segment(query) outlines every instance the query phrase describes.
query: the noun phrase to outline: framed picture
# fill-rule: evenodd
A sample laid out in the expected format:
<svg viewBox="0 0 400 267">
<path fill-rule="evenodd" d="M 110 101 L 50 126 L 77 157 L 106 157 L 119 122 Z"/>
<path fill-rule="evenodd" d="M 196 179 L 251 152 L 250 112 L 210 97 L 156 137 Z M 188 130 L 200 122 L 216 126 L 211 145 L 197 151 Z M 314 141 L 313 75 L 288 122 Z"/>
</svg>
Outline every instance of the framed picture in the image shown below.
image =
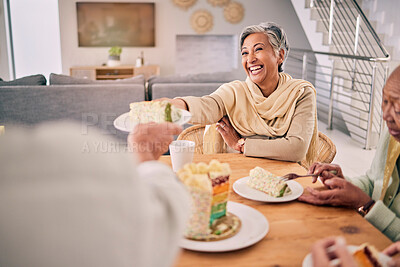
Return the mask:
<svg viewBox="0 0 400 267">
<path fill-rule="evenodd" d="M 112 46 L 139 47 L 148 47 L 155 46 L 155 3 L 131 3 L 127 2 L 121 3 L 97 2 L 76 2 L 77 11 L 78 41 L 80 47 L 108 47 Z"/>
</svg>

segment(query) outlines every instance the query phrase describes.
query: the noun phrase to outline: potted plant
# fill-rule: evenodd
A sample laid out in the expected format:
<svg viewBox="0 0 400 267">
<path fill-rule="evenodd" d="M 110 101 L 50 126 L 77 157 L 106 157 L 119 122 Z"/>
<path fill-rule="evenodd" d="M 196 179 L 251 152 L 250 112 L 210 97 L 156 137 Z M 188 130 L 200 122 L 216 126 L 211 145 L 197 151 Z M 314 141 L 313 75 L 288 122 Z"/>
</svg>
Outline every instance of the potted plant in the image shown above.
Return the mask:
<svg viewBox="0 0 400 267">
<path fill-rule="evenodd" d="M 122 52 L 122 48 L 118 46 L 112 46 L 108 51 L 109 55 L 108 58 L 107 65 L 111 67 L 115 66 L 119 66 L 121 64 L 120 61 L 120 56 Z"/>
</svg>

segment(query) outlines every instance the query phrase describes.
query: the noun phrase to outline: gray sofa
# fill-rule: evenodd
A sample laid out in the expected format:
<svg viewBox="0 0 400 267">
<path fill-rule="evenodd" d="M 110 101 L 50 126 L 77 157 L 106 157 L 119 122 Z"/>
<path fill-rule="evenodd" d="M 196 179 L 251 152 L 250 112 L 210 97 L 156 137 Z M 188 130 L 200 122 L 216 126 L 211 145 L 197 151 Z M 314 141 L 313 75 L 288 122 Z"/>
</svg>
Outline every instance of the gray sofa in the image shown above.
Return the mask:
<svg viewBox="0 0 400 267">
<path fill-rule="evenodd" d="M 94 81 L 62 75 L 50 74 L 50 85 L 46 85 L 46 79 L 41 75 L 36 75 L 9 82 L 0 81 L 0 124 L 6 126 L 17 124 L 29 126 L 48 121 L 61 120 L 75 120 L 82 124 L 83 135 L 95 127 L 100 128 L 104 134 L 115 136 L 121 144 L 126 144 L 127 133 L 115 129 L 112 122 L 121 114 L 129 111 L 129 104 L 133 102 L 156 99 L 163 97 L 173 98 L 179 96 L 200 96 L 207 95 L 215 91 L 221 84 L 244 77 L 236 77 L 233 73 L 220 72 L 203 74 L 187 75 L 158 76 L 150 78 L 146 89 L 143 77 L 136 77 L 127 79 L 111 81 Z"/>
<path fill-rule="evenodd" d="M 148 82 L 147 91 L 147 101 L 164 97 L 172 98 L 180 96 L 201 96 L 208 95 L 215 91 L 220 86 L 225 83 L 230 82 L 237 79 L 241 80 L 245 77 L 239 77 L 233 73 L 227 72 L 217 72 L 213 73 L 207 73 L 187 75 L 182 75 L 160 76 L 150 78 Z"/>
<path fill-rule="evenodd" d="M 30 126 L 47 121 L 62 120 L 73 120 L 82 124 L 82 134 L 89 133 L 93 127 L 99 128 L 104 134 L 116 137 L 121 144 L 126 144 L 127 133 L 115 129 L 112 122 L 121 114 L 129 111 L 129 104 L 132 102 L 143 101 L 145 98 L 145 91 L 144 82 L 132 83 L 115 83 L 109 82 L 107 83 L 69 84 L 33 85 L 13 85 L 9 86 L 5 85 L 0 85 L 0 125 L 5 125 L 6 131 L 8 126 L 16 124 L 24 126 Z"/>
</svg>

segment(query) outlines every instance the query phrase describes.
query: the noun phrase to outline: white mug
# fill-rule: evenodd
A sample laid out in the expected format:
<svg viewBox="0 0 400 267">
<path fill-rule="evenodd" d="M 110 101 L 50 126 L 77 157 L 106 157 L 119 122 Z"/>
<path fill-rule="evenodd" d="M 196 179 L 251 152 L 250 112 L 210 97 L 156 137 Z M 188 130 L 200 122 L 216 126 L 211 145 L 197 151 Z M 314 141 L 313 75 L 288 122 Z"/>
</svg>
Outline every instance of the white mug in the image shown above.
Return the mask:
<svg viewBox="0 0 400 267">
<path fill-rule="evenodd" d="M 172 165 L 174 172 L 176 172 L 185 165 L 185 164 L 190 163 L 193 161 L 193 156 L 195 148 L 195 142 L 186 140 L 177 140 L 172 142 L 169 146 L 169 147 L 171 158 Z"/>
</svg>

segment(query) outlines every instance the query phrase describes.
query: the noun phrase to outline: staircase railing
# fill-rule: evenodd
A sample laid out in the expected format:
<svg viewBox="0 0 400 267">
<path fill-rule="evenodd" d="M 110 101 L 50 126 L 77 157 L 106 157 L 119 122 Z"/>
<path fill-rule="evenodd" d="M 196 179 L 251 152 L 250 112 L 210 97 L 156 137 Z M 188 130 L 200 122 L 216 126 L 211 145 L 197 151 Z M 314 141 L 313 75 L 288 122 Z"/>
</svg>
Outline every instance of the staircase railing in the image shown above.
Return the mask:
<svg viewBox="0 0 400 267">
<path fill-rule="evenodd" d="M 379 37 L 376 33 L 358 4 L 355 0 L 311 0 L 308 5 L 312 8 L 313 16 L 318 18 L 319 27 L 325 29 L 324 38 L 325 44 L 329 45 L 331 52 L 326 52 L 298 49 L 292 49 L 285 65 L 285 71 L 293 75 L 313 82 L 317 90 L 317 102 L 319 118 L 326 117 L 328 128 L 332 129 L 333 125 L 341 130 L 348 131 L 352 137 L 364 143 L 366 149 L 370 149 L 376 145 L 382 127 L 381 110 L 381 91 L 387 78 L 388 68 L 387 63 L 390 59 L 390 55 L 382 44 Z"/>
</svg>

